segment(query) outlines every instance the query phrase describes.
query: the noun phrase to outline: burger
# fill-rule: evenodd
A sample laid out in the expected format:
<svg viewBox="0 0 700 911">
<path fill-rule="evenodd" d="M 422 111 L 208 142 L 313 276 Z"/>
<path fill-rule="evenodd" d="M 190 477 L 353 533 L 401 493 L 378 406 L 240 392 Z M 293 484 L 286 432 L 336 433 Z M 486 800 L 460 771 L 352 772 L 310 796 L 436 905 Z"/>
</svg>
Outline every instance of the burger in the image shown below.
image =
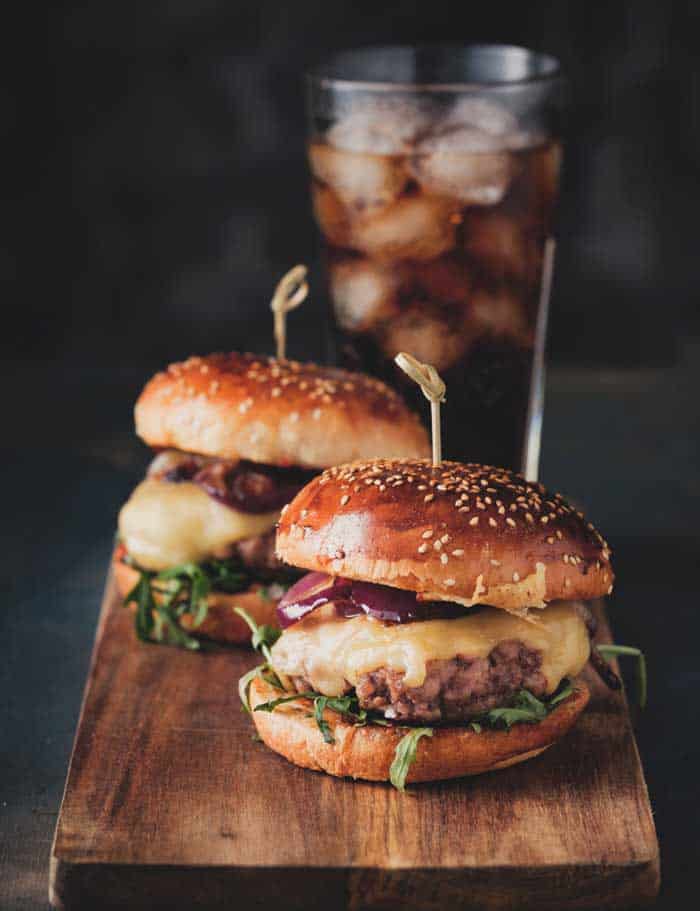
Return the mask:
<svg viewBox="0 0 700 911">
<path fill-rule="evenodd" d="M 262 740 L 292 763 L 338 776 L 391 781 L 401 789 L 405 783 L 465 776 L 516 764 L 539 754 L 569 731 L 590 697 L 579 675 L 591 658 L 612 687 L 620 682 L 591 645 L 594 623 L 588 602 L 611 592 L 613 579 L 609 547 L 594 527 L 560 496 L 505 469 L 446 461 L 435 468 L 428 460 L 384 458 L 358 461 L 326 470 L 303 488 L 281 514 L 275 552 L 284 563 L 309 571 L 282 598 L 276 610 L 283 633 L 271 636 L 263 648 L 268 662 L 245 676 L 240 690 Z"/>
<path fill-rule="evenodd" d="M 349 459 L 368 458 L 382 454 L 407 457 L 424 455 L 429 449 L 425 430 L 396 393 L 379 381 L 364 375 L 320 366 L 238 353 L 219 353 L 175 363 L 149 381 L 135 405 L 136 433 L 157 452 L 145 476 L 119 513 L 118 540 L 113 562 L 117 586 L 128 604 L 135 607 L 136 631 L 141 638 L 197 649 L 200 636 L 227 642 L 248 641 L 250 622 L 264 626 L 274 623 L 276 602 L 299 572 L 283 564 L 274 553 L 274 530 L 282 506 L 326 466 Z M 233 608 L 244 607 L 246 621 Z"/>
</svg>

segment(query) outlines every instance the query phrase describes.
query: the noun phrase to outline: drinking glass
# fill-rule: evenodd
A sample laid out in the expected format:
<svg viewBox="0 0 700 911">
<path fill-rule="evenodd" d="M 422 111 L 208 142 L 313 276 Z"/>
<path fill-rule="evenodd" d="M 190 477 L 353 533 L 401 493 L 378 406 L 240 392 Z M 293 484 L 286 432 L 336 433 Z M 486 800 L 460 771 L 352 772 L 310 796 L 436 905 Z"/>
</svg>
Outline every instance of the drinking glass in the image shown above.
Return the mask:
<svg viewBox="0 0 700 911">
<path fill-rule="evenodd" d="M 325 268 L 337 354 L 343 365 L 367 371 L 395 385 L 423 415 L 426 411 L 419 389 L 393 364 L 399 350 L 435 366 L 447 384 L 443 434 L 446 457 L 518 469 L 537 477 L 548 295 L 553 253 L 552 231 L 561 160 L 561 122 L 564 88 L 559 63 L 552 57 L 512 45 L 442 46 L 375 47 L 340 53 L 308 74 L 307 89 L 312 206 L 323 240 Z"/>
</svg>

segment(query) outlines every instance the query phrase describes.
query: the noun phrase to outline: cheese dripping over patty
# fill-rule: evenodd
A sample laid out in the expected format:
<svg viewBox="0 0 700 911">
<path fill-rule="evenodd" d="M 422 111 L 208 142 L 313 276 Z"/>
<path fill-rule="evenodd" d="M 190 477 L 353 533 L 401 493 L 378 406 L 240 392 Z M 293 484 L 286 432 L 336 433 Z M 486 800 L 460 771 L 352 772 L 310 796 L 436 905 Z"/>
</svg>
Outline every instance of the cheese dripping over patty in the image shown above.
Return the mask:
<svg viewBox="0 0 700 911">
<path fill-rule="evenodd" d="M 199 562 L 215 556 L 223 556 L 232 544 L 271 531 L 279 517 L 279 511 L 262 514 L 244 513 L 219 502 L 194 483 L 185 481 L 177 483 L 148 478 L 138 485 L 120 512 L 118 526 L 121 539 L 131 557 L 144 569 L 158 571 L 187 562 Z"/>
<path fill-rule="evenodd" d="M 338 615 L 331 604 L 318 609 L 286 630 L 272 649 L 272 663 L 276 672 L 287 677 L 304 677 L 319 694 L 337 696 L 356 686 L 362 676 L 383 667 L 403 674 L 405 686 L 420 687 L 425 681 L 428 661 L 448 660 L 458 656 L 469 658 L 484 658 L 503 640 L 519 640 L 528 648 L 536 650 L 542 655 L 541 670 L 547 681 L 547 692 L 552 694 L 564 677 L 575 677 L 586 664 L 591 649 L 588 632 L 574 602 L 561 601 L 538 611 L 537 622 L 527 622 L 498 608 L 486 608 L 459 618 L 421 621 L 403 624 L 385 623 L 363 615 L 347 619 Z"/>
</svg>

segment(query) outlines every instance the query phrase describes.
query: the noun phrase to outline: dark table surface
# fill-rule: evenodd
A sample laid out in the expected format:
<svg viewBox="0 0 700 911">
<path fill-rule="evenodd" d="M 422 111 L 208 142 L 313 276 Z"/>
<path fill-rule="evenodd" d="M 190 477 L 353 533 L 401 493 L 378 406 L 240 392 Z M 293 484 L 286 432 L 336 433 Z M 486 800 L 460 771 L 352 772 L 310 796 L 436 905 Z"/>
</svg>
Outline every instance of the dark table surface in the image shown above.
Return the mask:
<svg viewBox="0 0 700 911">
<path fill-rule="evenodd" d="M 64 366 L 60 369 L 26 365 L 10 369 L 9 388 L 22 388 L 21 408 L 5 407 L 5 427 L 13 429 L 4 442 L 6 472 L 3 549 L 8 592 L 0 619 L 3 659 L 0 663 L 2 702 L 0 802 L 0 906 L 3 911 L 34 911 L 47 908 L 48 858 L 90 654 L 118 508 L 142 472 L 148 453 L 131 433 L 131 404 L 147 374 L 142 371 Z M 649 657 L 650 703 L 636 726 L 661 844 L 663 886 L 657 909 L 689 907 L 684 897 L 694 886 L 700 845 L 696 821 L 699 804 L 700 702 L 694 697 L 700 680 L 700 621 L 696 577 L 700 551 L 698 449 L 696 391 L 700 386 L 700 346 L 687 344 L 678 367 L 620 371 L 555 368 L 549 372 L 541 479 L 580 503 L 613 544 L 618 580 L 610 611 L 617 641 L 641 646 Z"/>
</svg>

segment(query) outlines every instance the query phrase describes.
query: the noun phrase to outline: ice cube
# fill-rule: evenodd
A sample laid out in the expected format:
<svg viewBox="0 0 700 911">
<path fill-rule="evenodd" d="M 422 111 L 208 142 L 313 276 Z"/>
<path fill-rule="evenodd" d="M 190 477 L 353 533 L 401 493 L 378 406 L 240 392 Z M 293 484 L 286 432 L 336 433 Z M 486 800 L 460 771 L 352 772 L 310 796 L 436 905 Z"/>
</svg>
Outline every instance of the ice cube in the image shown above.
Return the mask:
<svg viewBox="0 0 700 911">
<path fill-rule="evenodd" d="M 370 99 L 359 99 L 347 115 L 340 119 L 328 130 L 326 137 L 329 144 L 341 150 L 387 155 L 403 155 L 410 151 L 418 135 L 425 131 L 434 120 L 434 114 L 431 104 L 417 99 L 380 98 Z"/>
<path fill-rule="evenodd" d="M 463 232 L 465 250 L 472 256 L 488 271 L 498 276 L 506 275 L 519 279 L 526 278 L 530 265 L 530 241 L 516 219 L 508 215 L 487 210 L 472 210 L 465 215 Z"/>
<path fill-rule="evenodd" d="M 419 195 L 402 198 L 379 214 L 363 216 L 354 222 L 352 230 L 352 242 L 354 247 L 374 257 L 382 259 L 397 259 L 430 260 L 453 248 L 455 241 L 455 227 L 461 217 L 449 201 L 429 196 Z"/>
<path fill-rule="evenodd" d="M 501 201 L 508 189 L 514 173 L 514 160 L 499 138 L 471 127 L 457 126 L 429 136 L 422 140 L 416 148 L 416 154 L 411 157 L 409 166 L 412 174 L 427 192 L 454 198 L 467 205 L 495 205 Z"/>
<path fill-rule="evenodd" d="M 531 347 L 533 342 L 533 333 L 528 321 L 524 304 L 515 293 L 507 289 L 499 289 L 495 291 L 480 289 L 472 295 L 471 306 L 467 321 L 472 332 L 479 335 L 486 335 L 498 338 L 507 338 L 522 347 Z"/>
<path fill-rule="evenodd" d="M 365 331 L 390 318 L 395 311 L 396 301 L 397 279 L 395 270 L 387 269 L 376 263 L 362 259 L 348 260 L 331 265 L 329 272 L 330 276 L 330 291 L 338 324 L 347 331 Z"/>
<path fill-rule="evenodd" d="M 463 329 L 461 312 L 452 315 L 457 317 L 457 321 L 449 317 L 447 308 L 443 308 L 442 316 L 432 308 L 423 308 L 416 306 L 406 310 L 392 320 L 382 341 L 382 347 L 386 356 L 392 359 L 401 351 L 407 352 L 421 361 L 431 364 L 439 371 L 443 371 L 454 365 L 471 346 L 474 336 Z"/>
<path fill-rule="evenodd" d="M 314 181 L 312 188 L 312 202 L 315 218 L 326 241 L 334 246 L 348 246 L 350 237 L 350 225 L 346 208 L 331 188 Z"/>
<path fill-rule="evenodd" d="M 458 99 L 449 109 L 443 121 L 444 125 L 462 126 L 467 127 L 495 136 L 502 136 L 515 133 L 518 129 L 518 120 L 511 112 L 501 105 L 486 99 L 466 96 Z"/>
<path fill-rule="evenodd" d="M 398 198 L 407 182 L 408 177 L 402 161 L 370 154 L 339 150 L 325 144 L 315 143 L 309 147 L 309 160 L 312 173 L 316 178 L 332 188 L 343 203 L 359 212 L 378 211 L 394 202 Z"/>
</svg>

